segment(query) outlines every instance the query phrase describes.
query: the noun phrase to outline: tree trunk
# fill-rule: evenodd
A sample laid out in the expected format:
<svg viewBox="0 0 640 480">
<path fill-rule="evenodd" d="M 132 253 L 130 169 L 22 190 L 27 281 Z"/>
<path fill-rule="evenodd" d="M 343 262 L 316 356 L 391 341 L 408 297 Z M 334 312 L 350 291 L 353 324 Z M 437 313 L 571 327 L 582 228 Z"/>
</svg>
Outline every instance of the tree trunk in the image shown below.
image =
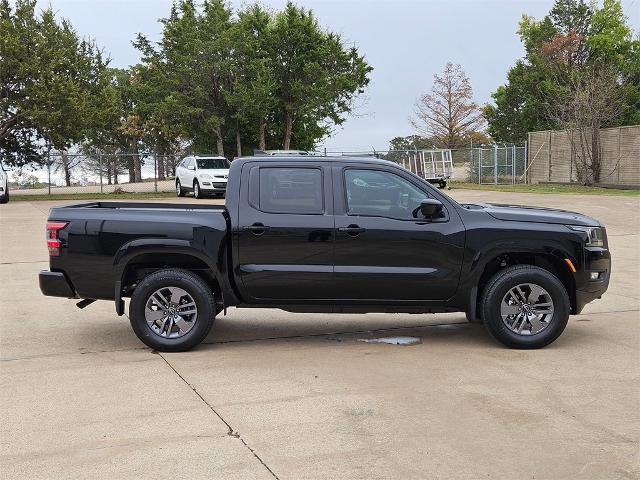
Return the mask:
<svg viewBox="0 0 640 480">
<path fill-rule="evenodd" d="M 127 158 L 127 162 L 129 179 L 129 183 L 135 183 L 135 163 L 134 156 L 132 155 Z"/>
<path fill-rule="evenodd" d="M 142 163 L 141 162 L 140 156 L 136 153 L 135 160 L 135 179 L 136 183 L 140 183 L 142 181 L 141 170 Z"/>
<path fill-rule="evenodd" d="M 285 131 L 283 143 L 283 150 L 289 150 L 290 148 L 292 132 L 293 124 L 293 116 L 291 112 L 286 112 L 285 119 Z"/>
<path fill-rule="evenodd" d="M 241 158 L 242 154 L 242 149 L 240 131 L 239 125 L 236 121 L 236 156 Z"/>
<path fill-rule="evenodd" d="M 259 149 L 264 151 L 265 149 L 266 151 L 266 140 L 265 136 L 266 132 L 266 119 L 262 116 L 259 121 Z"/>
<path fill-rule="evenodd" d="M 63 165 L 65 177 L 65 182 L 67 187 L 71 186 L 71 177 L 69 165 L 67 161 L 65 160 Z"/>
<path fill-rule="evenodd" d="M 592 128 L 591 137 L 592 142 L 591 149 L 591 174 L 594 184 L 598 184 L 600 180 L 601 166 L 601 151 L 600 130 L 599 126 L 595 125 Z"/>
<path fill-rule="evenodd" d="M 224 148 L 222 135 L 220 127 L 215 127 L 213 130 L 214 135 L 215 135 L 217 147 L 217 151 L 218 155 L 223 156 L 224 156 Z"/>
<path fill-rule="evenodd" d="M 164 180 L 166 179 L 165 170 L 165 160 L 164 155 L 160 154 L 162 155 L 156 155 L 156 169 L 158 180 Z"/>
</svg>

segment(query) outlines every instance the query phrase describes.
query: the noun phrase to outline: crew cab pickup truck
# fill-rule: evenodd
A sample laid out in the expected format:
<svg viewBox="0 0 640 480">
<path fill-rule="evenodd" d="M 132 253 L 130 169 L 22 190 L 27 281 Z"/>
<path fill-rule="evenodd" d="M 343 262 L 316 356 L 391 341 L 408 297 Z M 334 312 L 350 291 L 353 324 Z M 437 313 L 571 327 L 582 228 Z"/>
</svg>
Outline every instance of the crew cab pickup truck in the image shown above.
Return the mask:
<svg viewBox="0 0 640 480">
<path fill-rule="evenodd" d="M 238 159 L 231 163 L 225 205 L 116 202 L 91 202 L 51 209 L 46 228 L 51 268 L 39 274 L 40 289 L 45 295 L 81 299 L 77 306 L 84 307 L 95 300 L 113 301 L 117 315 L 125 314 L 124 298 L 129 298 L 129 320 L 139 340 L 158 351 L 182 351 L 196 346 L 208 335 L 216 316 L 230 307 L 275 308 L 296 312 L 409 312 L 414 313 L 465 312 L 469 322 L 481 322 L 497 340 L 513 348 L 539 348 L 551 343 L 563 332 L 570 314 L 576 314 L 606 291 L 610 277 L 610 257 L 604 225 L 587 216 L 559 210 L 491 204 L 460 204 L 397 164 L 375 159 L 307 156 L 258 156 Z"/>
</svg>

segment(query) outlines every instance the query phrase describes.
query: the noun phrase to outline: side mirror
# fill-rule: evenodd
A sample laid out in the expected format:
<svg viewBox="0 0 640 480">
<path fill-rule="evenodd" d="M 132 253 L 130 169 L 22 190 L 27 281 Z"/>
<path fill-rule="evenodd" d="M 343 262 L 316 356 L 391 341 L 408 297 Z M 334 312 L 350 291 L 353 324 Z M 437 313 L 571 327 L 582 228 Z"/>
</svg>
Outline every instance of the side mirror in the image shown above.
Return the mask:
<svg viewBox="0 0 640 480">
<path fill-rule="evenodd" d="M 443 206 L 441 202 L 435 199 L 423 199 L 420 205 L 420 211 L 422 215 L 426 218 L 433 218 L 438 216 L 442 212 Z"/>
<path fill-rule="evenodd" d="M 194 170 L 194 171 L 196 170 L 195 166 L 192 165 L 187 168 L 190 170 Z"/>
</svg>

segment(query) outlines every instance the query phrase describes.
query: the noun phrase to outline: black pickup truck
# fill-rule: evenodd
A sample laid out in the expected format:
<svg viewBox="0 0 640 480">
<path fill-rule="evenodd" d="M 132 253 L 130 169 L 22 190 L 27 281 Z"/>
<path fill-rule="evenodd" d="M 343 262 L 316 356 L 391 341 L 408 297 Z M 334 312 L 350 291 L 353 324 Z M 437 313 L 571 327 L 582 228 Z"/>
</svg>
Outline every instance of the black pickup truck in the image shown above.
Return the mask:
<svg viewBox="0 0 640 480">
<path fill-rule="evenodd" d="M 374 159 L 335 157 L 271 157 L 242 157 L 231 164 L 225 205 L 116 202 L 91 202 L 52 209 L 46 226 L 51 269 L 39 273 L 40 289 L 45 295 L 81 299 L 77 306 L 84 307 L 96 299 L 114 301 L 117 315 L 125 313 L 124 298 L 130 297 L 129 318 L 136 335 L 148 346 L 161 351 L 182 351 L 196 346 L 208 335 L 216 315 L 230 307 L 275 308 L 296 312 L 409 312 L 413 313 L 464 312 L 470 322 L 484 323 L 493 336 L 508 347 L 539 348 L 552 342 L 563 332 L 570 314 L 576 314 L 606 291 L 610 276 L 610 257 L 604 225 L 587 216 L 559 210 L 490 204 L 459 204 L 422 179 L 393 163 Z"/>
</svg>

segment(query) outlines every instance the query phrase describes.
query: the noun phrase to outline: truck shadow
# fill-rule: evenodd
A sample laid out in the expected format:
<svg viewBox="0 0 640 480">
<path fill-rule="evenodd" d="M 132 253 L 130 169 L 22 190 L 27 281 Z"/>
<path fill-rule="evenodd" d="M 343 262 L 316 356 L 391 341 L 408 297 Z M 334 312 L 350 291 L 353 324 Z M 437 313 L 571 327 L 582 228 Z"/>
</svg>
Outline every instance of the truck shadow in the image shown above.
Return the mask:
<svg viewBox="0 0 640 480">
<path fill-rule="evenodd" d="M 448 318 L 441 320 L 431 317 L 431 321 L 424 321 L 418 316 L 412 321 L 394 321 L 393 316 L 386 320 L 376 319 L 369 323 L 360 319 L 351 325 L 339 320 L 335 322 L 324 321 L 322 325 L 302 320 L 298 322 L 289 319 L 276 319 L 249 321 L 236 321 L 230 318 L 217 320 L 210 334 L 197 350 L 214 348 L 221 345 L 228 346 L 262 342 L 290 344 L 311 343 L 315 344 L 358 343 L 373 340 L 378 341 L 390 338 L 389 343 L 395 343 L 394 337 L 405 337 L 424 344 L 445 343 L 470 346 L 472 345 L 499 346 L 490 336 L 483 326 L 470 324 L 463 318 Z"/>
</svg>

